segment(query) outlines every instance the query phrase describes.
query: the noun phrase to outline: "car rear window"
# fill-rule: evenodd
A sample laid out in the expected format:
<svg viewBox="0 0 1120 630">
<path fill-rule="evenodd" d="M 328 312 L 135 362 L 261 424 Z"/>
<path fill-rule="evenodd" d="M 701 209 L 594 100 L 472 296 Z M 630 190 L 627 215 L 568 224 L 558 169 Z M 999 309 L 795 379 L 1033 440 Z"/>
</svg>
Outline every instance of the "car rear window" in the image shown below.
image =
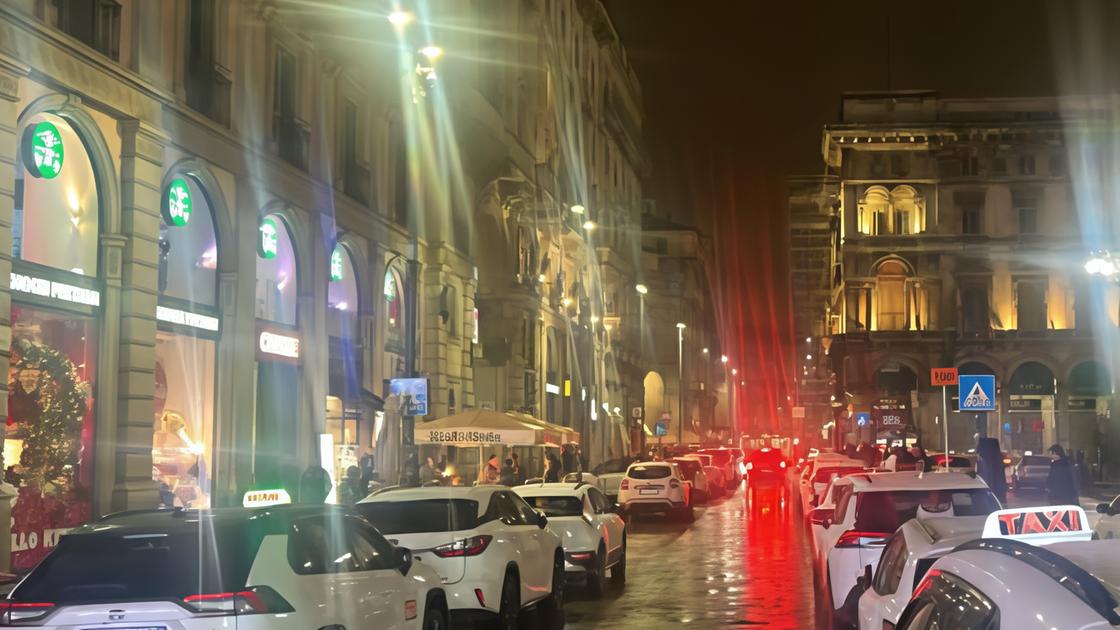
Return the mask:
<svg viewBox="0 0 1120 630">
<path fill-rule="evenodd" d="M 662 465 L 641 465 L 639 466 L 634 466 L 629 469 L 628 476 L 634 479 L 660 479 L 668 477 L 672 474 L 670 467 Z"/>
<path fill-rule="evenodd" d="M 609 460 L 600 464 L 593 469 L 593 474 L 598 475 L 616 473 L 625 473 L 631 463 L 633 463 L 633 459 L 616 459 L 614 460 Z"/>
<path fill-rule="evenodd" d="M 955 516 L 971 516 L 986 515 L 1000 508 L 999 504 L 989 489 L 963 489 L 959 490 L 929 490 L 860 492 L 857 499 L 855 528 L 861 531 L 882 532 L 893 532 L 904 522 L 915 517 L 919 506 L 930 512 L 946 512 L 951 507 Z"/>
<path fill-rule="evenodd" d="M 384 535 L 445 532 L 471 529 L 477 526 L 479 505 L 477 501 L 466 499 L 425 499 L 410 501 L 378 501 L 357 504 L 354 508 Z"/>
<path fill-rule="evenodd" d="M 682 472 L 684 474 L 690 479 L 694 478 L 701 469 L 699 462 L 692 460 L 674 460 L 678 465 Z"/>
<path fill-rule="evenodd" d="M 583 506 L 582 501 L 579 497 L 561 496 L 528 496 L 522 495 L 523 499 L 536 510 L 542 511 L 545 515 L 550 517 L 581 516 L 583 512 Z"/>
<path fill-rule="evenodd" d="M 813 483 L 828 483 L 834 474 L 838 477 L 842 477 L 848 474 L 859 472 L 863 472 L 863 467 L 826 467 L 816 471 L 813 478 Z"/>
<path fill-rule="evenodd" d="M 168 534 L 152 533 L 115 536 L 97 534 L 64 536 L 54 551 L 42 561 L 12 593 L 12 599 L 23 601 L 47 601 L 57 605 L 66 604 L 155 600 L 180 600 L 193 594 L 230 592 L 243 589 L 263 536 L 252 536 L 244 527 L 229 526 Z"/>
</svg>

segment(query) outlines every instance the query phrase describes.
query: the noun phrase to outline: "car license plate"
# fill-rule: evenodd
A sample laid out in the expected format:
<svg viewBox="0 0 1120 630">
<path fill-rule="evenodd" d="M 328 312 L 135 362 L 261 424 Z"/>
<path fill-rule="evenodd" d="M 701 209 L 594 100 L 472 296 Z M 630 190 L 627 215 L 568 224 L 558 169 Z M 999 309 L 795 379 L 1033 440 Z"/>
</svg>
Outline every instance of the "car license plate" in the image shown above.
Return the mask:
<svg viewBox="0 0 1120 630">
<path fill-rule="evenodd" d="M 640 489 L 639 492 L 640 495 L 655 495 L 659 493 L 661 489 L 654 488 L 649 489 Z"/>
</svg>

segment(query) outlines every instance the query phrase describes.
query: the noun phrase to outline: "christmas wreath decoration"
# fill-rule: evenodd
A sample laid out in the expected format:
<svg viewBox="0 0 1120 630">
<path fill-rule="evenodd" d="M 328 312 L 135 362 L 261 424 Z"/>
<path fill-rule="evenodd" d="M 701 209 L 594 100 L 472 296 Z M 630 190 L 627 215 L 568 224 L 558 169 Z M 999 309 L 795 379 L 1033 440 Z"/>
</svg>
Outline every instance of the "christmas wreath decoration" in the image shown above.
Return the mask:
<svg viewBox="0 0 1120 630">
<path fill-rule="evenodd" d="M 20 465 L 24 468 L 24 479 L 30 485 L 36 485 L 45 493 L 54 493 L 72 485 L 74 472 L 71 462 L 75 462 L 80 446 L 81 427 L 86 412 L 87 400 L 86 387 L 72 361 L 60 352 L 43 344 L 24 338 L 16 340 L 18 359 L 15 365 L 16 373 L 28 369 L 38 369 L 39 373 L 35 383 L 40 411 L 38 421 L 28 423 L 23 427 L 24 439 Z M 10 388 L 23 386 L 18 382 L 8 384 Z"/>
</svg>

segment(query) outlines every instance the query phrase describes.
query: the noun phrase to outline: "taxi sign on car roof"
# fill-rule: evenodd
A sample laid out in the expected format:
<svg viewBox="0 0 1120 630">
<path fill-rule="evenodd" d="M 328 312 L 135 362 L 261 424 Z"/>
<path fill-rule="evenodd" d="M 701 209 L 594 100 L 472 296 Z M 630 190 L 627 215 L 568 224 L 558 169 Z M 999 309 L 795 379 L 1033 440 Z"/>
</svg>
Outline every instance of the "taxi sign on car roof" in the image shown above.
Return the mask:
<svg viewBox="0 0 1120 630">
<path fill-rule="evenodd" d="M 987 538 L 1005 538 L 1018 540 L 1037 545 L 1042 545 L 1060 542 L 1090 540 L 1092 533 L 1086 514 L 1081 507 L 1070 505 L 1056 505 L 1028 508 L 1015 508 L 999 510 L 990 514 L 985 522 L 982 537 Z"/>
<path fill-rule="evenodd" d="M 266 490 L 254 490 L 246 492 L 243 498 L 243 507 L 265 507 L 277 505 L 285 505 L 291 503 L 291 498 L 288 492 L 283 489 L 270 489 Z"/>
</svg>

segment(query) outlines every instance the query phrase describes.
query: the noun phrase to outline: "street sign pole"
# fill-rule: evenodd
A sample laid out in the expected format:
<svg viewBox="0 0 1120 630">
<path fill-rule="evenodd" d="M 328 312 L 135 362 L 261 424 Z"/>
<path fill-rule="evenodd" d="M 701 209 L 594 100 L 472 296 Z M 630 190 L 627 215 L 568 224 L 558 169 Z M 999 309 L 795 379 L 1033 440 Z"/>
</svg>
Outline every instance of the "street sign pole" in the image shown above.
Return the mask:
<svg viewBox="0 0 1120 630">
<path fill-rule="evenodd" d="M 942 417 L 943 425 L 943 448 L 945 455 L 944 465 L 947 472 L 949 465 L 949 420 L 947 408 L 947 391 L 949 386 L 959 385 L 959 376 L 958 369 L 954 367 L 947 368 L 931 368 L 931 385 L 936 386 L 941 385 L 943 394 L 943 413 Z"/>
<path fill-rule="evenodd" d="M 943 393 L 943 416 L 942 416 L 944 440 L 943 444 L 945 455 L 944 467 L 947 472 L 949 468 L 949 419 L 947 409 L 947 391 L 948 385 L 942 387 Z"/>
</svg>

